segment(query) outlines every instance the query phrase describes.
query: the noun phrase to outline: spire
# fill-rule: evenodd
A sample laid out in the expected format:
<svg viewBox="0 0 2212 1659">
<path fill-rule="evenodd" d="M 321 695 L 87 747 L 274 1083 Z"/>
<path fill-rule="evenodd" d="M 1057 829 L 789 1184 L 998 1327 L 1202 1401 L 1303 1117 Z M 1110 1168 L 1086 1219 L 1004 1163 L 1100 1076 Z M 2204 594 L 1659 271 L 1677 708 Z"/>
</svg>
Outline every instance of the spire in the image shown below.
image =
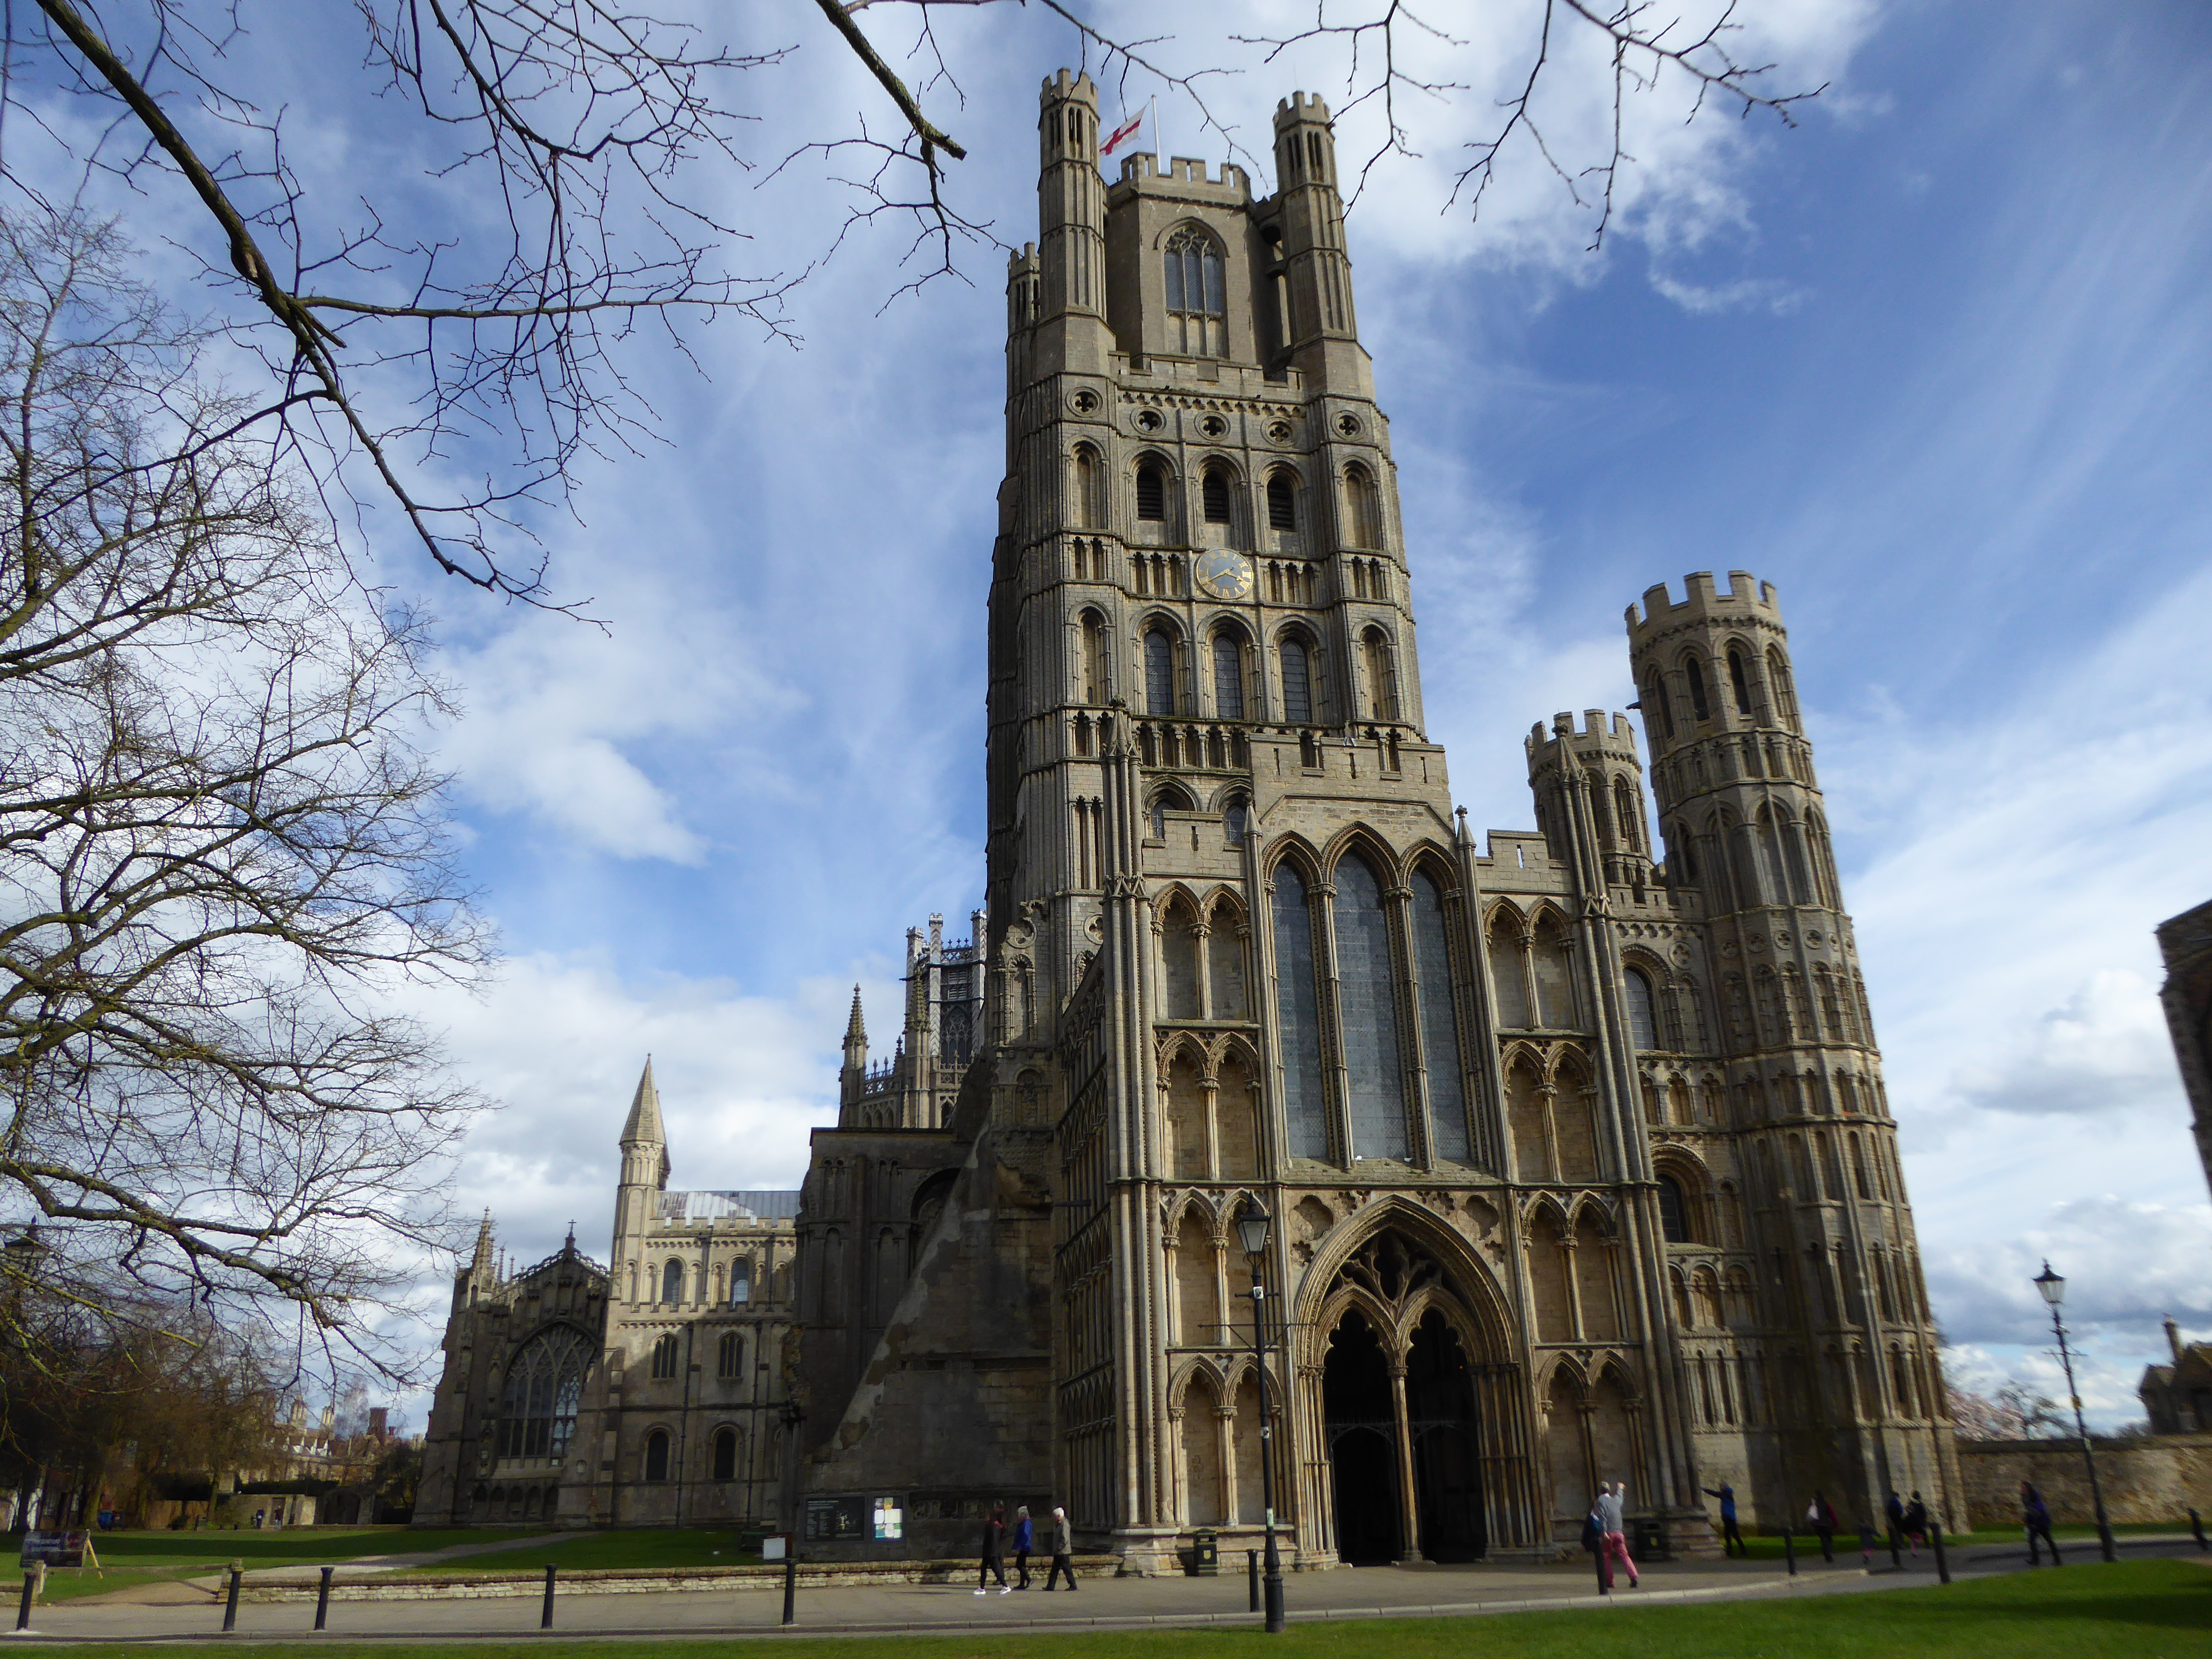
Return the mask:
<svg viewBox="0 0 2212 1659">
<path fill-rule="evenodd" d="M 493 1263 L 494 1232 L 489 1212 L 488 1207 L 483 1214 L 475 1247 L 471 1271 L 481 1277 L 489 1273 Z"/>
<path fill-rule="evenodd" d="M 622 1145 L 665 1145 L 665 1139 L 650 1058 L 648 1054 L 620 1139 Z"/>
<path fill-rule="evenodd" d="M 863 1014 L 860 986 L 855 984 L 846 1037 L 846 1046 L 849 1049 L 857 1043 L 865 1050 L 866 1036 Z"/>
<path fill-rule="evenodd" d="M 623 1155 L 622 1182 L 625 1186 L 648 1186 L 665 1190 L 671 1168 L 659 1099 L 653 1077 L 651 1059 L 648 1055 L 619 1140 Z"/>
</svg>

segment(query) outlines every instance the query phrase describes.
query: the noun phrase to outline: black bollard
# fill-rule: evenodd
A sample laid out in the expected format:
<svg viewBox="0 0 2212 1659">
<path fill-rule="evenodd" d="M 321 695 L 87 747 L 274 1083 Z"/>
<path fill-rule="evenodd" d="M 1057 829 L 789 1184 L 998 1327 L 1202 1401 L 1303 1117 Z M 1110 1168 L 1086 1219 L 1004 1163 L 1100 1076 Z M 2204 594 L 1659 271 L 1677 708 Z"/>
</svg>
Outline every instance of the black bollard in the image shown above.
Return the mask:
<svg viewBox="0 0 2212 1659">
<path fill-rule="evenodd" d="M 1940 1582 L 1948 1584 L 1952 1581 L 1940 1522 L 1930 1521 L 1929 1534 L 1936 1559 Z"/>
<path fill-rule="evenodd" d="M 1261 1611 L 1261 1584 L 1259 1568 L 1259 1551 L 1248 1549 L 1248 1573 L 1249 1611 L 1255 1613 Z"/>
<path fill-rule="evenodd" d="M 545 1569 L 545 1580 L 541 1617 L 541 1629 L 553 1628 L 554 1607 L 557 1568 L 555 1564 L 548 1564 Z"/>
<path fill-rule="evenodd" d="M 781 1623 L 788 1626 L 795 1622 L 796 1550 L 787 1547 L 784 1587 L 784 1595 Z"/>
<path fill-rule="evenodd" d="M 36 1583 L 34 1573 L 32 1568 L 27 1566 L 23 1571 L 23 1581 L 18 1617 L 15 1626 L 16 1631 L 28 1630 Z"/>
<path fill-rule="evenodd" d="M 2212 1544 L 2208 1542 L 2203 1522 L 2197 1509 L 2191 1508 L 2188 1511 L 2195 1540 L 2201 1551 L 2212 1550 Z"/>
<path fill-rule="evenodd" d="M 234 1559 L 230 1568 L 228 1595 L 222 1628 L 226 1633 L 235 1630 L 240 1588 L 242 1578 L 242 1565 Z"/>
<path fill-rule="evenodd" d="M 320 1568 L 320 1581 L 313 1628 L 319 1632 L 325 1629 L 334 1568 L 326 1565 Z"/>
<path fill-rule="evenodd" d="M 1797 1576 L 1797 1565 L 1794 1543 L 1794 1534 L 1789 1528 L 1785 1527 L 1783 1535 L 1788 1571 L 1790 1576 Z"/>
</svg>

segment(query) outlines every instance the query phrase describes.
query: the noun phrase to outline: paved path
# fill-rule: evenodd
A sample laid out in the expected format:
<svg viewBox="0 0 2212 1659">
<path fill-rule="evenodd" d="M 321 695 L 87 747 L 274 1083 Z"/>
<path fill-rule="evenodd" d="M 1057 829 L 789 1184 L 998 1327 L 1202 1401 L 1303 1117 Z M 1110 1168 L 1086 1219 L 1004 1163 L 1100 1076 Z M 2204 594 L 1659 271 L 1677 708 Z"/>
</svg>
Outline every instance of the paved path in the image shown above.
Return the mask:
<svg viewBox="0 0 2212 1659">
<path fill-rule="evenodd" d="M 1929 1558 L 1903 1571 L 1863 1571 L 1854 1551 L 1829 1567 L 1813 1559 L 1793 1580 L 1774 1562 L 1658 1563 L 1645 1569 L 1643 1589 L 1599 1598 L 1588 1565 L 1378 1567 L 1291 1575 L 1285 1586 L 1291 1619 L 1471 1614 L 1563 1607 L 1629 1607 L 1686 1601 L 1869 1591 L 1936 1581 Z M 973 1595 L 972 1587 L 908 1584 L 828 1588 L 801 1595 L 793 1636 L 988 1632 L 1018 1629 L 1118 1628 L 1250 1621 L 1244 1577 L 1233 1571 L 1218 1579 L 1134 1578 L 1092 1581 L 1076 1592 Z M 779 1634 L 781 1594 L 749 1591 L 571 1596 L 556 1601 L 556 1632 L 576 1638 L 693 1638 Z M 541 1602 L 534 1596 L 494 1600 L 333 1603 L 329 1636 L 451 1644 L 471 1638 L 514 1638 L 538 1632 Z M 33 1633 L 61 1641 L 220 1638 L 220 1608 L 72 1604 L 40 1610 Z M 312 1602 L 243 1605 L 235 1639 L 295 1638 L 312 1633 Z M 1954 1574 L 1963 1579 L 2026 1570 L 2021 1550 L 2011 1546 L 1961 1550 L 1952 1558 Z M 2123 1559 L 2172 1555 L 2204 1559 L 2187 1538 L 2124 1540 Z M 2069 1560 L 2094 1561 L 2094 1544 L 2069 1545 Z"/>
</svg>

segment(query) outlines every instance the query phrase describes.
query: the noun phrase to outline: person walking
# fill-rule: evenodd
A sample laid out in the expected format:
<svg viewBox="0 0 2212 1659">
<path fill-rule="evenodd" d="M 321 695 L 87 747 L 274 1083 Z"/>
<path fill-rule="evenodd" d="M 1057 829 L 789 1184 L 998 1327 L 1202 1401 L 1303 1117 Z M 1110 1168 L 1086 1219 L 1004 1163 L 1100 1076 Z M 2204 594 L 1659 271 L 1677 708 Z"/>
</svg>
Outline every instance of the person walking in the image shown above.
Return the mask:
<svg viewBox="0 0 2212 1659">
<path fill-rule="evenodd" d="M 1911 1501 L 1905 1508 L 1901 1522 L 1901 1528 L 1912 1547 L 1913 1557 L 1917 1559 L 1919 1547 L 1924 1540 L 1929 1524 L 1928 1511 L 1921 1494 L 1916 1490 L 1911 1493 Z"/>
<path fill-rule="evenodd" d="M 1626 1571 L 1632 1589 L 1640 1586 L 1640 1577 L 1628 1549 L 1625 1534 L 1624 1509 L 1626 1496 L 1626 1483 L 1602 1482 L 1595 1509 L 1601 1532 L 1601 1583 L 1609 1589 L 1613 1562 L 1617 1560 Z"/>
<path fill-rule="evenodd" d="M 1072 1528 L 1063 1507 L 1055 1507 L 1052 1513 L 1054 1525 L 1054 1548 L 1045 1591 L 1051 1592 L 1059 1576 L 1065 1572 L 1067 1589 L 1073 1591 L 1078 1588 L 1072 1567 Z"/>
<path fill-rule="evenodd" d="M 1731 1484 L 1725 1481 L 1719 1489 L 1702 1489 L 1705 1493 L 1720 1498 L 1724 1556 L 1740 1553 L 1747 1559 L 1748 1550 L 1739 1528 L 1735 1493 Z"/>
<path fill-rule="evenodd" d="M 1030 1588 L 1028 1562 L 1033 1546 L 1033 1528 L 1030 1509 L 1024 1504 L 1017 1509 L 1013 1531 L 1013 1539 L 1018 1580 L 1016 1588 L 1024 1591 Z"/>
<path fill-rule="evenodd" d="M 1837 1517 L 1832 1509 L 1827 1503 L 1823 1493 L 1816 1490 L 1806 1512 L 1806 1519 L 1808 1528 L 1818 1538 L 1825 1564 L 1833 1565 L 1833 1544 L 1837 1526 Z"/>
<path fill-rule="evenodd" d="M 988 1580 L 995 1574 L 1000 1594 L 1009 1593 L 1011 1587 L 1006 1579 L 1003 1564 L 1003 1554 L 1006 1528 L 1003 1504 L 994 1503 L 984 1528 L 981 1559 L 979 1572 L 979 1586 L 974 1594 L 979 1597 L 987 1595 Z"/>
<path fill-rule="evenodd" d="M 2024 1480 L 2021 1483 L 2021 1500 L 2028 1546 L 2028 1563 L 2032 1568 L 2039 1565 L 2038 1540 L 2049 1546 L 2053 1566 L 2063 1565 L 2051 1530 L 2051 1519 L 2045 1502 L 2033 1484 Z"/>
<path fill-rule="evenodd" d="M 1904 1506 L 1899 1495 L 1893 1488 L 1888 1493 L 1884 1507 L 1891 1547 L 1893 1552 L 1904 1537 Z"/>
<path fill-rule="evenodd" d="M 1862 1552 L 1863 1569 L 1871 1570 L 1874 1559 L 1874 1551 L 1881 1540 L 1871 1523 L 1862 1522 L 1858 1529 Z"/>
</svg>

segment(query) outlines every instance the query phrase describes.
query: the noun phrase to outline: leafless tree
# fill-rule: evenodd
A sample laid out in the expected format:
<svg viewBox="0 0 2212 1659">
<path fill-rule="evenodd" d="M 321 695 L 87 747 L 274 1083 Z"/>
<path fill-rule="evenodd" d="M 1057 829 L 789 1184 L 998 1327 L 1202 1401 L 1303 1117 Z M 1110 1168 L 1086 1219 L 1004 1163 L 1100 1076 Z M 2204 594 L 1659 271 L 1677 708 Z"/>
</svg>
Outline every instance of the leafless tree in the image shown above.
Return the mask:
<svg viewBox="0 0 2212 1659">
<path fill-rule="evenodd" d="M 231 1328 L 289 1329 L 343 1364 L 385 1363 L 376 1328 L 413 1248 L 438 1231 L 441 1164 L 476 1103 L 446 1076 L 434 1041 L 391 1007 L 407 982 L 463 991 L 486 967 L 489 945 L 451 866 L 440 777 L 416 741 L 445 696 L 422 663 L 421 623 L 362 592 L 253 405 L 207 385 L 202 336 L 180 325 L 130 275 L 133 252 L 109 224 L 30 214 L 0 222 L 0 1221 L 38 1224 L 40 1244 L 6 1253 L 6 1283 L 116 1321 L 161 1322 L 188 1304 Z"/>
<path fill-rule="evenodd" d="M 439 568 L 501 594 L 549 604 L 530 526 L 538 506 L 562 499 L 580 457 L 635 446 L 655 425 L 625 366 L 641 335 L 684 350 L 694 325 L 721 315 L 786 337 L 785 297 L 821 257 L 736 216 L 732 174 L 806 165 L 855 191 L 848 228 L 894 222 L 911 228 L 912 286 L 957 270 L 963 246 L 996 245 L 984 215 L 957 204 L 946 169 L 969 152 L 924 102 L 960 107 L 962 64 L 942 50 L 937 17 L 1014 3 L 1054 17 L 1100 76 L 1176 97 L 1233 153 L 1240 147 L 1208 100 L 1230 49 L 1323 51 L 1342 67 L 1339 111 L 1380 104 L 1384 137 L 1360 172 L 1413 147 L 1406 105 L 1465 90 L 1423 66 L 1427 49 L 1451 42 L 1448 20 L 1396 0 L 1318 0 L 1306 27 L 1242 41 L 1199 30 L 1183 40 L 1109 35 L 1088 0 L 821 0 L 747 19 L 787 33 L 756 51 L 730 48 L 679 9 L 609 0 L 356 0 L 367 59 L 451 216 L 428 224 L 400 182 L 346 173 L 313 190 L 285 148 L 283 117 L 257 98 L 251 46 L 319 42 L 331 18 L 312 9 L 274 11 L 249 38 L 236 0 L 38 0 L 36 33 L 16 46 L 9 102 L 34 115 L 27 85 L 92 106 L 92 147 L 80 121 L 42 118 L 35 137 L 150 194 L 182 198 L 198 232 L 191 235 L 234 341 L 257 354 L 264 378 L 239 415 L 273 425 L 336 508 L 394 506 Z M 1647 0 L 1542 0 L 1521 80 L 1457 178 L 1459 195 L 1474 212 L 1521 140 L 1595 213 L 1594 240 L 1606 234 L 1626 155 L 1620 118 L 1625 100 L 1672 76 L 1739 114 L 1790 115 L 1805 93 L 1771 89 L 1767 65 L 1737 58 L 1733 6 L 1696 24 Z M 800 134 L 757 122 L 743 94 L 810 40 L 852 54 L 871 75 L 884 106 L 832 134 Z M 1601 46 L 1616 114 L 1608 158 L 1576 168 L 1548 143 L 1536 97 L 1571 33 Z M 7 176 L 26 190 L 57 170 L 21 162 L 22 115 L 8 126 Z"/>
</svg>

